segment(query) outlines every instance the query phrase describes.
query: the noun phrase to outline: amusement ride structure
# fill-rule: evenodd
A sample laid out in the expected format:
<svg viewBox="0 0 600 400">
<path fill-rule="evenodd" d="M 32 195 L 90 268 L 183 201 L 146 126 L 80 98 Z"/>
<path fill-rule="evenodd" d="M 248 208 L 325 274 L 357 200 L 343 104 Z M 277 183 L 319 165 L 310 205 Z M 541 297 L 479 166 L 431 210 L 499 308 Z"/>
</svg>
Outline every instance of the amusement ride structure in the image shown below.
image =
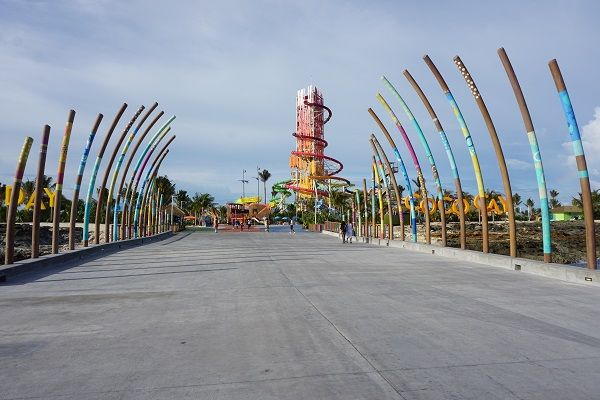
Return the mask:
<svg viewBox="0 0 600 400">
<path fill-rule="evenodd" d="M 323 96 L 319 89 L 312 85 L 307 88 L 298 91 L 296 101 L 296 131 L 292 134 L 296 139 L 296 149 L 291 152 L 289 165 L 291 170 L 291 180 L 284 182 L 280 182 L 273 188 L 280 193 L 286 190 L 295 192 L 298 200 L 302 201 L 312 199 L 316 201 L 320 198 L 328 198 L 333 187 L 347 187 L 352 185 L 348 180 L 337 175 L 343 168 L 343 164 L 338 160 L 326 155 L 324 150 L 328 146 L 328 142 L 324 139 L 324 126 L 331 119 L 332 113 L 330 109 L 324 105 Z"/>
</svg>

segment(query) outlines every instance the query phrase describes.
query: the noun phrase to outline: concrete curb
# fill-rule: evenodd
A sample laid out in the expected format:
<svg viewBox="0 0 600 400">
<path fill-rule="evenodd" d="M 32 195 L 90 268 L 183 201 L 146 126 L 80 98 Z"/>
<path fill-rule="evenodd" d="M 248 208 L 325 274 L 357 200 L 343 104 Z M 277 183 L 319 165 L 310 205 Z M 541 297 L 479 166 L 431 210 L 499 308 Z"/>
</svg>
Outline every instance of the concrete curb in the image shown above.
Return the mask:
<svg viewBox="0 0 600 400">
<path fill-rule="evenodd" d="M 574 283 L 600 287 L 600 271 L 554 263 L 546 263 L 539 261 L 521 258 L 513 258 L 508 256 L 493 254 L 487 254 L 470 250 L 463 250 L 456 248 L 432 245 L 395 240 L 362 237 L 358 236 L 357 241 L 374 245 L 407 249 L 413 251 L 457 259 L 510 270 L 523 272 Z M 336 237 L 340 236 L 336 232 L 322 231 L 323 234 Z"/>
<path fill-rule="evenodd" d="M 124 240 L 120 241 L 96 245 L 56 254 L 45 255 L 36 259 L 29 259 L 20 261 L 13 264 L 0 266 L 0 282 L 4 282 L 21 274 L 35 272 L 40 272 L 45 269 L 53 268 L 63 266 L 67 264 L 97 256 L 101 256 L 124 249 L 140 246 L 145 244 L 157 242 L 173 236 L 172 232 L 168 231 L 155 235 L 141 238 Z"/>
</svg>

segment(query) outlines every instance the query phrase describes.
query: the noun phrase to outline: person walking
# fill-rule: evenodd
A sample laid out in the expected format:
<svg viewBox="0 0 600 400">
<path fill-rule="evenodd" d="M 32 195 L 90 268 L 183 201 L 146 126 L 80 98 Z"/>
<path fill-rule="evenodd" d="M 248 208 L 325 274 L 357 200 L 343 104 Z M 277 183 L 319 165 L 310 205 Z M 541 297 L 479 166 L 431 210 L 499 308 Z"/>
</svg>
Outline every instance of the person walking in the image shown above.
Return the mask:
<svg viewBox="0 0 600 400">
<path fill-rule="evenodd" d="M 294 220 L 292 219 L 291 218 L 289 223 L 290 227 L 290 234 L 291 234 L 295 235 L 294 224 Z"/>
<path fill-rule="evenodd" d="M 354 232 L 353 225 L 350 221 L 346 224 L 346 237 L 349 243 L 352 243 L 352 237 L 354 236 Z"/>
<path fill-rule="evenodd" d="M 219 223 L 217 215 L 214 215 L 213 218 L 213 222 L 214 232 L 217 233 L 218 233 L 218 227 Z"/>
<path fill-rule="evenodd" d="M 247 220 L 247 230 L 250 231 L 251 227 L 251 220 L 249 217 Z"/>
<path fill-rule="evenodd" d="M 346 243 L 346 228 L 347 228 L 345 220 L 340 223 L 340 232 L 342 240 L 342 243 Z"/>
</svg>

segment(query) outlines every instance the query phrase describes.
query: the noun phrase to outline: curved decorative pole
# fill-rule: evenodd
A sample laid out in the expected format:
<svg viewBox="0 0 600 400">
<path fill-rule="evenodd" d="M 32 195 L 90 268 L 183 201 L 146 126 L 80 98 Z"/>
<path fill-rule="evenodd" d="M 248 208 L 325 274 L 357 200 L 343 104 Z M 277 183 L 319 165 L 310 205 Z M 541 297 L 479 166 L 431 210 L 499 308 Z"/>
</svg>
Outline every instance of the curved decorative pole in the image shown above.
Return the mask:
<svg viewBox="0 0 600 400">
<path fill-rule="evenodd" d="M 155 171 L 157 171 L 160 164 L 168 152 L 168 147 L 177 136 L 173 136 L 163 147 L 157 156 L 154 160 L 151 166 L 147 171 L 146 176 L 142 183 L 137 199 L 135 206 L 134 223 L 134 237 L 138 237 L 138 224 L 140 213 L 144 208 L 147 194 L 145 190 L 150 178 Z M 152 154 L 150 153 L 147 158 L 148 160 Z"/>
<path fill-rule="evenodd" d="M 41 204 L 42 203 L 43 183 L 46 159 L 48 145 L 51 126 L 45 125 L 43 130 L 39 156 L 37 174 L 35 183 L 34 200 L 34 205 L 32 223 L 31 258 L 39 258 L 39 238 L 40 234 L 39 230 L 40 226 Z"/>
<path fill-rule="evenodd" d="M 105 242 L 110 242 L 110 208 L 113 197 L 113 193 L 118 175 L 126 153 L 131 143 L 149 116 L 159 104 L 155 102 L 146 112 L 143 116 L 127 139 L 120 154 L 114 169 L 110 184 L 108 190 L 108 198 L 105 213 Z M 115 224 L 113 227 L 113 241 L 118 239 L 117 231 L 118 233 L 118 226 Z M 115 212 L 118 207 L 118 203 L 115 201 Z M 118 151 L 118 146 L 115 147 L 115 152 Z M 143 106 L 139 108 L 142 110 Z"/>
<path fill-rule="evenodd" d="M 537 139 L 532 120 L 521 88 L 511 63 L 504 49 L 500 48 L 498 52 L 500 58 L 512 87 L 516 99 L 519 107 L 531 149 L 535 168 L 539 195 L 542 220 L 543 252 L 545 262 L 551 262 L 552 258 L 551 239 L 551 231 L 549 209 L 546 184 L 543 166 Z M 511 257 L 513 255 L 511 250 Z"/>
<path fill-rule="evenodd" d="M 591 190 L 586 160 L 578 126 L 571 101 L 562 75 L 559 67 L 557 61 L 554 59 L 549 62 L 549 67 L 559 95 L 567 121 L 570 136 L 579 174 L 586 232 L 586 242 L 587 268 L 592 269 L 597 269 L 596 252 L 595 231 Z"/>
<path fill-rule="evenodd" d="M 140 106 L 129 122 L 126 126 L 118 140 L 110 157 L 100 186 L 100 190 L 104 190 L 107 183 L 111 168 L 120 147 L 127 134 L 141 113 L 145 108 L 144 106 Z M 100 230 L 100 215 L 103 202 L 104 201 L 103 196 L 99 196 L 96 209 L 95 224 L 95 228 L 98 233 L 95 237 L 95 244 L 99 244 L 100 236 L 99 234 Z M 107 244 L 110 240 L 110 236 L 109 221 L 105 221 L 105 241 Z M 106 209 L 109 211 L 112 200 L 112 193 L 108 190 Z M 108 216 L 108 213 L 104 214 Z"/>
<path fill-rule="evenodd" d="M 55 190 L 55 198 L 53 214 L 52 248 L 52 254 L 58 254 L 60 222 L 60 211 L 62 194 L 62 190 L 64 179 L 64 173 L 72 128 L 75 115 L 75 111 L 70 109 L 61 146 Z"/>
<path fill-rule="evenodd" d="M 128 104 L 124 103 L 123 104 L 115 116 L 106 134 L 103 142 L 96 159 L 89 182 L 84 212 L 84 216 L 83 237 L 84 247 L 87 247 L 89 243 L 89 217 L 93 193 L 98 171 L 106 148 L 114 130 L 125 110 Z M 102 195 L 102 187 L 98 194 L 100 198 Z M 99 236 L 99 232 L 95 231 L 95 236 Z"/>
<path fill-rule="evenodd" d="M 137 188 L 137 182 L 134 187 L 135 178 L 142 163 L 148 152 L 159 137 L 164 137 L 169 129 L 169 126 L 176 117 L 172 115 L 158 130 L 149 141 L 144 150 L 140 155 L 132 172 L 130 181 L 127 187 L 126 193 L 123 199 L 124 205 L 123 210 L 127 209 L 127 207 L 131 207 Z M 128 230 L 130 229 L 131 214 L 131 210 L 130 208 L 126 214 L 125 213 Z M 122 224 L 125 224 L 125 218 L 123 218 Z M 131 233 L 127 236 L 131 238 Z"/>
<path fill-rule="evenodd" d="M 386 192 L 386 196 L 388 205 L 388 214 L 389 218 L 388 222 L 389 230 L 388 238 L 393 241 L 393 214 L 391 196 L 390 192 L 390 188 L 386 174 L 385 168 L 381 157 L 373 140 L 370 138 L 369 142 L 372 148 L 373 153 L 377 161 L 380 178 L 383 183 L 384 188 Z M 385 238 L 385 232 L 383 232 L 383 238 Z M 390 167 L 390 176 L 392 173 Z"/>
<path fill-rule="evenodd" d="M 463 192 L 459 174 L 454 155 L 446 134 L 438 118 L 436 113 L 428 99 L 418 84 L 407 69 L 402 72 L 416 92 L 423 103 L 429 114 L 439 135 L 446 152 L 453 176 L 456 190 L 459 214 L 460 238 L 460 245 L 461 249 L 466 249 L 466 232 L 464 206 Z"/>
<path fill-rule="evenodd" d="M 371 135 L 371 140 L 375 146 L 377 152 L 380 156 L 380 162 L 382 159 L 386 167 L 389 172 L 391 185 L 394 190 L 400 222 L 400 226 L 401 232 L 400 238 L 403 242 L 405 240 L 404 229 L 402 202 L 401 194 L 397 184 L 396 178 L 388 158 L 386 154 L 378 140 L 374 134 Z M 394 235 L 391 235 L 392 240 Z"/>
<path fill-rule="evenodd" d="M 11 194 L 10 203 L 8 208 L 5 239 L 5 265 L 13 264 L 14 254 L 15 224 L 16 214 L 18 207 L 19 196 L 24 172 L 33 141 L 32 137 L 26 137 L 23 144 L 17 164 L 14 181 Z"/>
<path fill-rule="evenodd" d="M 100 124 L 103 118 L 103 114 L 98 114 L 97 118 L 94 124 L 90 134 L 88 137 L 80 162 L 74 188 L 71 208 L 69 236 L 69 250 L 74 250 L 75 244 L 74 236 L 76 224 L 78 206 L 81 183 L 90 150 Z"/>
<path fill-rule="evenodd" d="M 376 160 L 373 154 L 372 158 L 375 181 L 376 185 L 374 183 L 374 188 L 377 187 L 378 202 L 379 206 L 380 224 L 380 232 L 379 239 L 385 239 L 384 230 L 384 218 L 383 203 L 381 185 L 381 179 L 379 175 L 377 164 Z M 375 219 L 374 222 L 375 224 Z"/>
<path fill-rule="evenodd" d="M 376 231 L 376 216 L 375 193 L 375 163 L 373 163 L 372 166 L 372 177 L 371 200 L 371 224 L 372 236 L 370 237 L 374 238 L 377 236 Z"/>
<path fill-rule="evenodd" d="M 358 230 L 360 236 L 362 233 L 362 219 L 360 205 L 360 199 L 359 190 L 354 190 L 355 195 L 356 209 L 356 214 L 358 218 Z"/>
<path fill-rule="evenodd" d="M 137 230 L 141 205 L 141 202 L 143 198 L 145 185 L 146 185 L 153 168 L 161 154 L 164 153 L 167 148 L 172 142 L 176 136 L 172 136 L 165 144 L 161 150 L 161 152 L 154 161 L 151 167 L 148 169 L 146 177 L 143 182 L 138 194 L 137 200 L 135 204 L 134 219 L 133 221 L 134 225 L 134 238 L 137 238 Z M 132 194 L 133 197 L 140 181 L 141 175 L 158 144 L 167 133 L 169 132 L 170 128 L 167 129 L 159 138 L 153 145 L 152 148 L 145 158 L 145 159 L 138 173 Z M 133 206 L 133 198 L 131 203 Z"/>
<path fill-rule="evenodd" d="M 369 232 L 368 207 L 368 194 L 366 180 L 367 179 L 363 178 L 363 187 L 364 209 L 364 230 L 363 235 L 368 238 L 369 236 Z"/>
<path fill-rule="evenodd" d="M 482 220 L 482 250 L 485 254 L 489 252 L 489 231 L 487 209 L 485 198 L 485 190 L 479 161 L 472 138 L 463 116 L 449 88 L 441 74 L 428 55 L 423 56 L 425 62 L 438 82 L 448 101 L 458 122 L 466 142 L 467 147 L 469 151 L 476 179 L 479 197 L 479 208 Z"/>
<path fill-rule="evenodd" d="M 118 226 L 118 216 L 119 208 L 122 208 L 121 229 L 122 234 L 121 235 L 124 240 L 125 236 L 125 224 L 124 224 L 126 212 L 125 205 L 125 201 L 121 205 L 122 192 L 129 168 L 139 147 L 148 133 L 160 118 L 164 115 L 164 111 L 160 111 L 150 123 L 138 139 L 133 149 L 132 150 L 122 174 L 121 180 L 116 195 L 116 206 L 113 213 L 113 226 Z M 114 234 L 113 237 L 118 239 L 118 230 L 115 236 Z"/>
<path fill-rule="evenodd" d="M 438 201 L 438 207 L 440 215 L 441 233 L 442 246 L 447 246 L 446 223 L 444 202 L 443 198 L 444 194 L 441 182 L 437 170 L 435 161 L 427 140 L 419 124 L 414 116 L 408 106 L 393 85 L 389 82 L 385 76 L 380 77 L 386 85 L 400 102 L 403 109 L 413 126 L 418 135 L 431 167 L 433 177 L 436 185 Z M 425 197 L 425 203 L 428 204 L 428 199 Z M 381 95 L 378 97 L 383 99 Z"/>
<path fill-rule="evenodd" d="M 396 145 L 389 132 L 372 109 L 369 109 L 369 112 L 392 147 L 409 192 L 411 224 L 411 236 L 413 242 L 417 242 L 417 224 L 415 198 L 410 179 L 404 163 Z M 400 131 L 410 153 L 416 170 L 423 198 L 427 199 L 427 190 L 422 172 L 411 142 L 399 121 L 393 112 L 382 97 L 378 97 L 383 106 L 393 115 L 394 122 Z M 430 226 L 429 205 L 426 199 L 425 202 L 426 212 L 424 212 L 426 229 L 426 242 L 430 244 Z"/>
<path fill-rule="evenodd" d="M 501 174 L 504 190 L 506 194 L 506 205 L 508 217 L 509 228 L 510 257 L 517 257 L 516 242 L 516 228 L 512 192 L 509 175 L 501 144 L 498 137 L 495 127 L 483 98 L 466 66 L 459 56 L 455 56 L 454 61 L 459 71 L 463 77 L 473 96 L 484 120 L 491 139 L 493 144 L 497 161 Z M 549 218 L 547 224 L 549 229 Z M 546 217 L 550 217 L 547 213 Z"/>
<path fill-rule="evenodd" d="M 149 183 L 145 190 L 144 196 L 143 196 L 140 209 L 146 214 L 143 219 L 140 216 L 140 221 L 146 220 L 146 227 L 139 233 L 143 233 L 143 236 L 147 236 L 149 227 L 151 227 L 151 215 L 153 196 L 152 192 L 155 190 L 155 179 L 162 162 L 167 155 L 170 151 L 170 149 L 166 149 L 166 151 L 159 153 L 155 161 L 159 161 L 152 166 L 148 172 L 151 172 L 150 176 L 146 179 L 144 183 Z M 175 137 L 171 138 L 174 139 Z M 142 189 L 143 192 L 143 186 Z"/>
</svg>

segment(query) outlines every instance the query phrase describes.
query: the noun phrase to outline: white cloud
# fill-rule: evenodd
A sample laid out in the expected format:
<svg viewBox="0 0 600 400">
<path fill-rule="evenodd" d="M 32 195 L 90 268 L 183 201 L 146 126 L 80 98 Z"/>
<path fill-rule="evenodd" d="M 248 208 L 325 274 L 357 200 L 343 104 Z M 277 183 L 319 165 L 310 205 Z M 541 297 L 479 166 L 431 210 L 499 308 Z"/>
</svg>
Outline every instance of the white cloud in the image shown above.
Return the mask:
<svg viewBox="0 0 600 400">
<path fill-rule="evenodd" d="M 506 160 L 507 166 L 513 169 L 518 170 L 528 170 L 534 167 L 531 163 L 516 159 L 510 159 L 510 158 Z"/>
</svg>

